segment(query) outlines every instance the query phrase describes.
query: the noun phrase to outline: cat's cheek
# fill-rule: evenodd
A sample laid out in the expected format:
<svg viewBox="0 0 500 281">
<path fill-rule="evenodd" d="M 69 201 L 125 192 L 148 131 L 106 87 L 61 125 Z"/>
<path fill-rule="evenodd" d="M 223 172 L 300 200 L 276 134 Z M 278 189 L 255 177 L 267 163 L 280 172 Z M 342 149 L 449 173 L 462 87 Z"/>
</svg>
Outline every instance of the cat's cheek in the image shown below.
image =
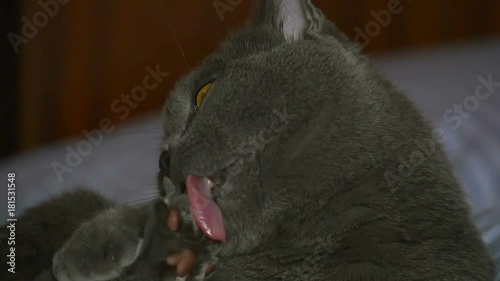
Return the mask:
<svg viewBox="0 0 500 281">
<path fill-rule="evenodd" d="M 245 222 L 245 217 L 240 215 L 238 209 L 238 205 L 236 201 L 228 200 L 221 200 L 219 204 L 218 204 L 223 216 L 224 227 L 226 231 L 226 234 L 228 237 L 233 236 L 234 238 L 234 234 L 239 233 L 243 227 L 242 223 Z"/>
</svg>

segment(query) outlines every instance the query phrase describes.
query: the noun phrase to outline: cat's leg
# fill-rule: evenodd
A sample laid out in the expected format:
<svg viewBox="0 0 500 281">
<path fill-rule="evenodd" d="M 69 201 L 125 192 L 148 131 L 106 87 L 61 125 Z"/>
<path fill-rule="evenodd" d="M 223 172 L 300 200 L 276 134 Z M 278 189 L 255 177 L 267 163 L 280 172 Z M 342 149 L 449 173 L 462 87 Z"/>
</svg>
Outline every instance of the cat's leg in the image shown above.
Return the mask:
<svg viewBox="0 0 500 281">
<path fill-rule="evenodd" d="M 180 196 L 169 201 L 169 207 L 161 199 L 140 208 L 132 208 L 120 207 L 108 210 L 82 225 L 64 245 L 54 257 L 54 273 L 59 281 L 89 281 L 120 280 L 135 281 L 141 280 L 152 281 L 177 280 L 177 276 L 187 276 L 186 281 L 203 280 L 209 264 L 213 264 L 218 245 L 207 238 L 198 230 L 192 219 L 187 198 Z"/>
<path fill-rule="evenodd" d="M 32 281 L 38 275 L 45 270 L 51 269 L 51 264 L 52 258 L 55 253 L 79 226 L 82 222 L 88 220 L 96 213 L 111 207 L 115 204 L 94 192 L 82 189 L 76 189 L 76 190 L 64 193 L 60 196 L 50 200 L 41 203 L 26 210 L 22 216 L 20 216 L 15 224 L 16 238 L 15 244 L 16 266 L 16 271 L 15 276 L 16 280 L 27 280 Z M 2 242 L 0 248 L 0 253 L 8 253 L 8 249 L 13 246 Z M 0 280 L 10 280 L 9 274 L 6 270 L 0 272 Z M 4 225 L 0 229 L 0 236 L 6 236 L 8 230 Z"/>
<path fill-rule="evenodd" d="M 106 210 L 80 226 L 54 256 L 53 261 L 53 271 L 56 278 L 60 281 L 96 281 L 113 280 L 122 275 L 125 269 L 136 261 L 144 247 L 144 232 L 152 206 L 148 205 L 138 207 L 128 207 L 122 206 Z"/>
<path fill-rule="evenodd" d="M 197 245 L 188 232 L 193 233 L 192 227 L 183 225 L 184 221 L 177 215 L 181 212 L 169 210 L 163 201 L 159 199 L 138 208 L 118 207 L 107 210 L 81 225 L 56 254 L 53 259 L 53 273 L 58 281 L 163 281 L 176 280 L 178 271 L 176 266 L 167 266 L 167 256 L 176 253 L 182 253 L 183 249 Z M 181 270 L 185 270 L 181 264 Z"/>
</svg>

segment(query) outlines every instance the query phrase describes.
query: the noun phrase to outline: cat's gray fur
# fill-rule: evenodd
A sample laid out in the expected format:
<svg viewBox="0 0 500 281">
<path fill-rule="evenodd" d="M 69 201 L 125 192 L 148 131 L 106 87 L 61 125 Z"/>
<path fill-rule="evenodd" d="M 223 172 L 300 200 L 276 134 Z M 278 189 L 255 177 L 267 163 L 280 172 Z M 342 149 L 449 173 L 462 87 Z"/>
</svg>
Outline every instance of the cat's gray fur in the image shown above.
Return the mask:
<svg viewBox="0 0 500 281">
<path fill-rule="evenodd" d="M 190 215 L 187 200 L 183 195 L 170 198 L 169 206 L 176 209 L 181 214 L 178 232 L 169 231 L 166 225 L 169 211 L 165 203 L 160 199 L 139 207 L 129 207 L 121 206 L 89 190 L 81 188 L 68 192 L 59 197 L 31 208 L 18 220 L 16 227 L 16 274 L 2 271 L 0 280 L 33 281 L 98 281 L 102 280 L 125 281 L 177 281 L 174 267 L 166 266 L 166 257 L 186 249 L 192 249 L 197 255 L 191 277 L 185 280 L 202 280 L 207 262 L 215 263 L 215 255 L 220 248 L 220 244 L 210 241 L 196 229 Z M 2 244 L 1 250 L 5 253 L 10 246 Z M 5 232 L 6 228 L 2 227 L 1 232 Z"/>
<path fill-rule="evenodd" d="M 179 186 L 188 175 L 211 176 L 223 182 L 217 202 L 223 213 L 228 239 L 219 249 L 217 267 L 210 279 L 214 281 L 299 280 L 379 281 L 424 280 L 454 281 L 463 280 L 492 281 L 493 265 L 469 216 L 469 211 L 458 184 L 430 127 L 408 99 L 376 72 L 354 44 L 350 42 L 308 1 L 291 0 L 281 1 L 269 0 L 261 2 L 255 19 L 248 28 L 223 43 L 218 51 L 177 84 L 166 103 L 164 125 L 165 133 L 164 148 L 172 154 L 171 181 Z M 195 93 L 208 81 L 216 81 L 198 111 L 194 107 Z M 88 251 L 98 246 L 85 240 Z M 108 224 L 109 228 L 120 228 L 119 222 Z M 175 239 L 164 243 L 179 243 Z"/>
</svg>

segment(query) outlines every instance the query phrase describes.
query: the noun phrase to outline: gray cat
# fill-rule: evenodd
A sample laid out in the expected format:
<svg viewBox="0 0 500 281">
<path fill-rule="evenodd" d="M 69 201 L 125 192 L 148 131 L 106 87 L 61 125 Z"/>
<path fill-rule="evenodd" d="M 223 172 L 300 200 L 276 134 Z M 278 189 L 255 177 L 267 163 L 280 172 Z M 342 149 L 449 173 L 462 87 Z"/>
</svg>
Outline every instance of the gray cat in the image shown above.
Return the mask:
<svg viewBox="0 0 500 281">
<path fill-rule="evenodd" d="M 206 279 L 215 281 L 300 280 L 378 281 L 425 280 L 447 281 L 470 280 L 489 281 L 493 280 L 493 264 L 469 216 L 469 210 L 439 143 L 439 138 L 408 99 L 376 72 L 354 44 L 338 31 L 310 1 L 290 0 L 282 1 L 269 0 L 260 2 L 255 18 L 245 30 L 230 37 L 215 54 L 209 57 L 189 75 L 178 82 L 167 101 L 164 112 L 164 136 L 162 161 L 166 175 L 161 186 L 164 200 L 136 209 L 112 206 L 92 219 L 80 213 L 68 226 L 61 222 L 62 232 L 75 232 L 43 254 L 58 252 L 54 258 L 54 272 L 60 281 L 123 280 L 176 280 L 175 273 L 158 260 L 184 248 L 193 249 L 197 255 L 195 270 L 189 275 L 192 280 L 205 279 L 201 273 L 208 262 L 217 262 L 216 270 Z M 174 233 L 165 229 L 167 207 L 181 210 L 184 230 Z M 50 230 L 42 240 L 51 241 L 54 230 Z M 149 255 L 152 249 L 158 249 L 159 253 Z M 92 212 L 82 205 L 82 212 Z M 75 231 L 81 221 L 87 221 Z"/>
</svg>

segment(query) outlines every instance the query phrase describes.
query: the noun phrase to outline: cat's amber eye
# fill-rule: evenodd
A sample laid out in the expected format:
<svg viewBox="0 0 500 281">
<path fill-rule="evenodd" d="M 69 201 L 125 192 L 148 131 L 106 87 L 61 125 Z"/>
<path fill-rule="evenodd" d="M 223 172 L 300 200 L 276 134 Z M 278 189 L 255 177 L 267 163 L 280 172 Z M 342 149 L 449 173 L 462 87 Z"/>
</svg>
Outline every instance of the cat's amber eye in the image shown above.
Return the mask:
<svg viewBox="0 0 500 281">
<path fill-rule="evenodd" d="M 214 83 L 212 82 L 208 82 L 210 83 L 205 84 L 198 92 L 196 96 L 196 106 L 198 109 L 201 105 L 206 95 L 209 91 L 213 85 Z"/>
</svg>

